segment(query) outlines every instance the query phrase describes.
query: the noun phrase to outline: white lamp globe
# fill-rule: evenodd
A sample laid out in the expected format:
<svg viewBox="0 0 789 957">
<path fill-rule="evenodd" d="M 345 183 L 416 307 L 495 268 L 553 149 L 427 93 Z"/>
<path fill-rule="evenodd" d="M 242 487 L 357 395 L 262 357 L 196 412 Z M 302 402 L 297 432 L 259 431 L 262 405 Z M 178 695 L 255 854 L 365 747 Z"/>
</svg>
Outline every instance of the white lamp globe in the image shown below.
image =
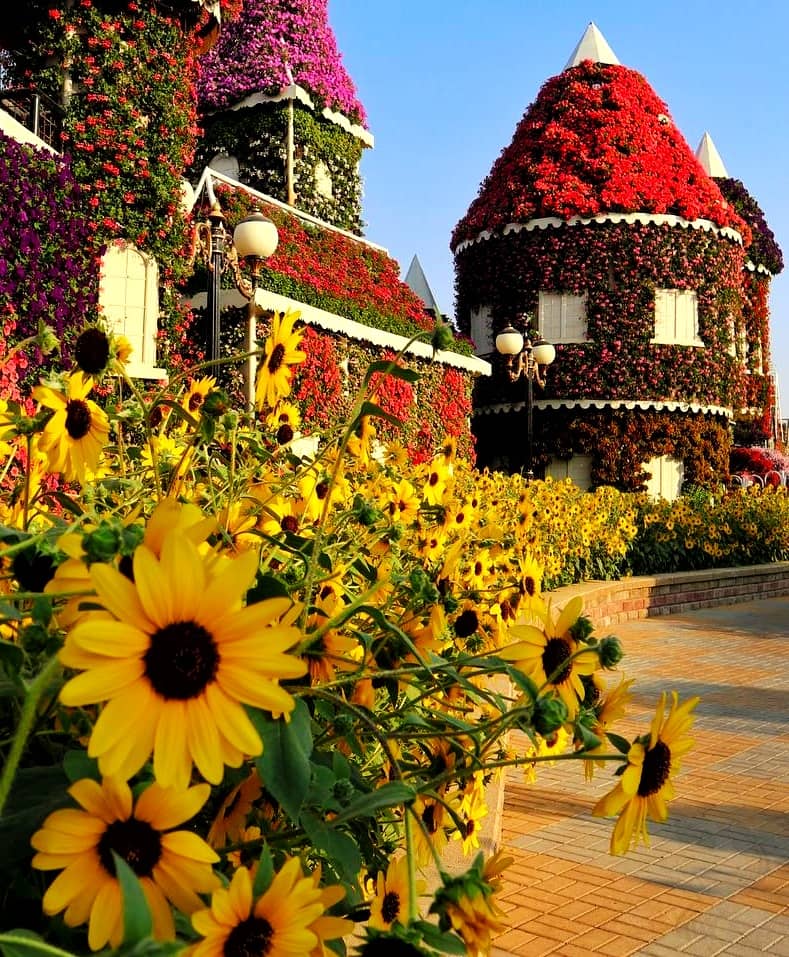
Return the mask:
<svg viewBox="0 0 789 957">
<path fill-rule="evenodd" d="M 269 258 L 276 250 L 278 243 L 278 232 L 273 222 L 260 213 L 255 213 L 238 222 L 233 234 L 233 243 L 240 258 L 252 257 L 259 259 Z"/>
<path fill-rule="evenodd" d="M 534 344 L 532 350 L 532 356 L 534 361 L 539 365 L 549 365 L 555 360 L 556 352 L 554 345 L 543 339 L 538 339 Z"/>
<path fill-rule="evenodd" d="M 524 342 L 524 338 L 522 334 L 512 326 L 508 326 L 496 336 L 495 345 L 498 352 L 503 355 L 517 355 L 521 352 Z"/>
</svg>

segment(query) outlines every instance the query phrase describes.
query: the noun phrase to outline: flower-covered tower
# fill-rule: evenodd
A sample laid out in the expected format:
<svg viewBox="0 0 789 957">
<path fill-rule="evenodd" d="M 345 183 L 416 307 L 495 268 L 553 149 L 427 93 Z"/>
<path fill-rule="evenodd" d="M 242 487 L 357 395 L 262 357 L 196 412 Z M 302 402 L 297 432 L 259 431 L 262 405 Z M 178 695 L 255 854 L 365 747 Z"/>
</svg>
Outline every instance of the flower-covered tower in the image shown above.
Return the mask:
<svg viewBox="0 0 789 957">
<path fill-rule="evenodd" d="M 198 170 L 209 165 L 250 187 L 341 228 L 361 233 L 361 185 L 359 165 L 363 149 L 374 144 L 352 81 L 344 68 L 328 18 L 328 0 L 244 0 L 240 19 L 224 28 L 216 46 L 202 60 L 198 97 L 204 134 L 195 165 Z"/>
<path fill-rule="evenodd" d="M 545 390 L 536 392 L 534 424 L 536 468 L 554 476 L 571 476 L 582 484 L 612 484 L 629 490 L 646 486 L 671 497 L 684 481 L 707 485 L 726 476 L 732 417 L 745 405 L 745 380 L 734 342 L 744 309 L 743 273 L 751 230 L 702 167 L 673 122 L 667 108 L 640 73 L 621 65 L 592 23 L 562 73 L 546 82 L 451 237 L 456 265 L 457 316 L 461 329 L 474 338 L 478 354 L 493 353 L 496 334 L 510 324 L 539 333 L 557 346 L 556 360 L 549 368 Z M 491 378 L 477 382 L 474 426 L 480 463 L 513 469 L 523 468 L 526 442 L 526 383 L 510 381 L 500 360 Z"/>
<path fill-rule="evenodd" d="M 714 180 L 729 203 L 751 228 L 752 242 L 748 248 L 743 279 L 744 293 L 742 323 L 735 331 L 734 347 L 745 372 L 745 404 L 736 417 L 734 438 L 737 445 L 760 445 L 776 436 L 776 402 L 775 385 L 771 365 L 769 317 L 769 296 L 771 279 L 783 270 L 783 256 L 761 208 L 740 180 L 730 177 L 709 133 L 705 132 L 700 142 L 696 155 L 708 175 Z"/>
</svg>

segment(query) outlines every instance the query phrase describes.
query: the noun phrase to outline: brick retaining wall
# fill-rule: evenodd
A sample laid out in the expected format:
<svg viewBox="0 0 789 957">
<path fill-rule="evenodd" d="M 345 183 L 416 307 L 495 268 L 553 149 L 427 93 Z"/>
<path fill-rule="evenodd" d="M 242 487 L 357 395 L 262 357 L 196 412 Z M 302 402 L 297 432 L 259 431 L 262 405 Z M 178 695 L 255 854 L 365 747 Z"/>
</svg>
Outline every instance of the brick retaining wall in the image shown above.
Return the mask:
<svg viewBox="0 0 789 957">
<path fill-rule="evenodd" d="M 592 620 L 596 629 L 623 621 L 663 615 L 677 614 L 690 610 L 749 601 L 755 599 L 789 595 L 789 561 L 764 565 L 715 569 L 626 578 L 612 582 L 585 582 L 559 589 L 552 593 L 554 603 L 560 607 L 577 594 L 584 595 L 584 611 Z"/>
</svg>

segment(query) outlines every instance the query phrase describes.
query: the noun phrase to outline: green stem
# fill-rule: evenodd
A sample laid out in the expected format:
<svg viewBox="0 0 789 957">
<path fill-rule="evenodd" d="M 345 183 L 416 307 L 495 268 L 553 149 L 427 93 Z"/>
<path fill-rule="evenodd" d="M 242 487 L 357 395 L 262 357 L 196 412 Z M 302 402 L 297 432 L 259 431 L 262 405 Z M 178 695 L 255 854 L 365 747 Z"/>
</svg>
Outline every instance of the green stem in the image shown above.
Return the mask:
<svg viewBox="0 0 789 957">
<path fill-rule="evenodd" d="M 0 816 L 5 806 L 16 774 L 17 769 L 35 722 L 39 701 L 48 688 L 60 665 L 57 657 L 53 656 L 45 665 L 28 687 L 19 722 L 12 745 L 0 777 Z"/>
<path fill-rule="evenodd" d="M 408 867 L 408 905 L 409 923 L 418 919 L 417 888 L 416 861 L 412 829 L 413 825 L 410 809 L 406 807 L 406 812 L 404 816 L 407 861 Z"/>
<path fill-rule="evenodd" d="M 36 952 L 54 957 L 75 957 L 75 955 L 71 952 L 60 949 L 40 940 L 25 936 L 16 936 L 12 933 L 0 933 L 0 948 L 4 944 L 9 945 L 9 948 L 13 948 L 14 952 L 20 951 L 25 953 L 32 952 Z"/>
</svg>

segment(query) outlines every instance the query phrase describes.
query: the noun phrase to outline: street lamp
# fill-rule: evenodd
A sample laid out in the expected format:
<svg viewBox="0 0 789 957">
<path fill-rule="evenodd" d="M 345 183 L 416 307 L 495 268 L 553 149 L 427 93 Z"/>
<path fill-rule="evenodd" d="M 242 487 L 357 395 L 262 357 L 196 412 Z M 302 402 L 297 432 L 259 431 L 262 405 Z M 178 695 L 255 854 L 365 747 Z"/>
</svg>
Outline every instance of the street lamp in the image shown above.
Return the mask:
<svg viewBox="0 0 789 957">
<path fill-rule="evenodd" d="M 207 294 L 207 308 L 211 333 L 209 359 L 213 364 L 221 358 L 220 333 L 221 293 L 221 277 L 228 267 L 231 271 L 236 287 L 248 302 L 248 314 L 246 342 L 246 353 L 254 353 L 256 337 L 256 317 L 255 294 L 263 260 L 271 256 L 277 248 L 278 234 L 275 225 L 259 211 L 240 221 L 235 228 L 231 238 L 225 227 L 225 219 L 219 203 L 214 201 L 205 223 L 198 224 L 196 237 L 210 273 Z M 256 357 L 248 354 L 246 371 L 247 401 L 249 409 L 254 408 Z M 251 279 L 244 275 L 242 268 L 243 260 L 249 263 Z"/>
<path fill-rule="evenodd" d="M 546 367 L 554 361 L 556 353 L 555 346 L 540 337 L 533 342 L 512 326 L 508 326 L 496 336 L 495 344 L 498 352 L 507 357 L 507 371 L 510 381 L 515 382 L 523 375 L 527 379 L 527 397 L 526 401 L 527 419 L 526 476 L 527 483 L 534 479 L 532 467 L 533 459 L 533 384 L 535 380 L 540 388 L 544 388 L 545 380 L 540 371 L 540 367 Z"/>
</svg>

